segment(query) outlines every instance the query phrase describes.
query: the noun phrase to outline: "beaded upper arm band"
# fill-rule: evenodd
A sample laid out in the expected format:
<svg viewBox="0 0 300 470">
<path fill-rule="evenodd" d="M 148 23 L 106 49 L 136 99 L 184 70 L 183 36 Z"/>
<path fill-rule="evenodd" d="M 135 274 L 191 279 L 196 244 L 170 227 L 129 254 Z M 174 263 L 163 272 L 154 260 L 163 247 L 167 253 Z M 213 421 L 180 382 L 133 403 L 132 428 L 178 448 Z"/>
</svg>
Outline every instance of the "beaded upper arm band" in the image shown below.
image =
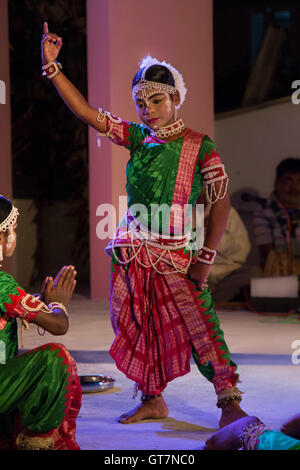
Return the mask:
<svg viewBox="0 0 300 470">
<path fill-rule="evenodd" d="M 224 198 L 227 192 L 228 185 L 229 179 L 227 174 L 225 170 L 224 164 L 219 163 L 214 165 L 207 167 L 201 169 L 201 174 L 203 178 L 206 191 L 206 197 L 208 203 L 213 204 L 218 200 Z M 220 186 L 218 190 L 216 188 L 216 182 L 220 182 Z"/>
<path fill-rule="evenodd" d="M 106 123 L 108 130 L 105 132 L 97 132 L 98 147 L 102 146 L 101 145 L 100 137 L 104 136 L 105 137 L 110 137 L 112 129 L 112 124 L 119 124 L 122 122 L 122 118 L 117 117 L 106 111 L 101 108 L 98 108 L 98 114 L 96 120 L 100 123 L 106 122 Z"/>
</svg>

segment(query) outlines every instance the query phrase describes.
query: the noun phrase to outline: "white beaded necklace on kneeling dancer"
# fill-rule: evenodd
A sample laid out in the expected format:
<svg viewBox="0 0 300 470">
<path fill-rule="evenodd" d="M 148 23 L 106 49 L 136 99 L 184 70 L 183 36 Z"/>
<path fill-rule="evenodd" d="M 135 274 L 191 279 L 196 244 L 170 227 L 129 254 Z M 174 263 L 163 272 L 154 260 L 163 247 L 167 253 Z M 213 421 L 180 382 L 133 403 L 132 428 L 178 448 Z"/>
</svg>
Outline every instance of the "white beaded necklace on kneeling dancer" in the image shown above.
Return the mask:
<svg viewBox="0 0 300 470">
<path fill-rule="evenodd" d="M 185 126 L 182 119 L 180 119 L 167 126 L 162 127 L 156 130 L 152 130 L 150 135 L 162 139 L 168 138 L 168 137 L 180 134 L 184 129 L 185 131 Z"/>
</svg>

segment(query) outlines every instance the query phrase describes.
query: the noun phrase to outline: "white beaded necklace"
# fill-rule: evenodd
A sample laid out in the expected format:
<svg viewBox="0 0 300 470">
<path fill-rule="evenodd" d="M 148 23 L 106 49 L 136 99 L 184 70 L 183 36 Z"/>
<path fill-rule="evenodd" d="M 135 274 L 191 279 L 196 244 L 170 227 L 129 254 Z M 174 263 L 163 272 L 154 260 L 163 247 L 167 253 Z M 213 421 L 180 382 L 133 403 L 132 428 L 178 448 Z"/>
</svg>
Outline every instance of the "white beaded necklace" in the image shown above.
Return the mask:
<svg viewBox="0 0 300 470">
<path fill-rule="evenodd" d="M 154 136 L 158 138 L 163 139 L 179 134 L 186 128 L 182 119 L 180 119 L 167 126 L 162 127 L 157 130 L 152 130 L 151 132 L 151 136 Z"/>
</svg>

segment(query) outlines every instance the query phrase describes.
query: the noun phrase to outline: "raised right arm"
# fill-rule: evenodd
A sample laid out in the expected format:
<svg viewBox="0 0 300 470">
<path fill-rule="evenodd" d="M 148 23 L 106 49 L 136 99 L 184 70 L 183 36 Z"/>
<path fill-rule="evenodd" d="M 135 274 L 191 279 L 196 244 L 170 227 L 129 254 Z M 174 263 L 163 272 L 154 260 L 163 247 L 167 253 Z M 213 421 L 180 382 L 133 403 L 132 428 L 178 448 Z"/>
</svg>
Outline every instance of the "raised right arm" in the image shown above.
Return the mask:
<svg viewBox="0 0 300 470">
<path fill-rule="evenodd" d="M 51 79 L 52 82 L 61 97 L 65 103 L 74 114 L 78 118 L 95 129 L 99 132 L 104 133 L 107 131 L 106 119 L 102 122 L 97 122 L 98 111 L 90 105 L 79 91 L 61 71 Z M 48 25 L 46 21 L 43 26 L 43 34 L 41 46 L 41 53 L 43 66 L 49 63 L 55 62 L 62 46 L 62 39 L 55 34 L 49 32 Z"/>
</svg>

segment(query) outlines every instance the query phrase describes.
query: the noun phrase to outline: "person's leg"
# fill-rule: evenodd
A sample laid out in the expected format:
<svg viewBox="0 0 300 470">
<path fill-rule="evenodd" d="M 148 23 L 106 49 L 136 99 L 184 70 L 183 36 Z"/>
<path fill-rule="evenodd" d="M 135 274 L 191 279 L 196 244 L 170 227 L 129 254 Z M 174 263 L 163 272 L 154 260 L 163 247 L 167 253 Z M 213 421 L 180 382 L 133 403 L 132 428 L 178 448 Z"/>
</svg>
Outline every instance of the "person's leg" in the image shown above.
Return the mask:
<svg viewBox="0 0 300 470">
<path fill-rule="evenodd" d="M 200 292 L 186 276 L 179 273 L 160 275 L 151 268 L 144 268 L 134 259 L 125 267 L 113 259 L 111 285 L 111 317 L 116 336 L 110 350 L 118 368 L 130 379 L 139 384 L 139 389 L 145 395 L 159 395 L 165 388 L 168 382 L 189 372 L 192 347 L 194 351 L 194 357 L 202 369 L 206 368 L 208 373 L 207 378 L 213 382 L 218 396 L 218 404 L 222 409 L 221 425 L 223 426 L 247 414 L 239 408 L 241 393 L 234 387 L 239 377 L 235 372 L 236 366 L 232 361 L 221 331 L 209 290 Z M 140 405 L 127 415 L 131 420 L 140 415 L 147 406 L 147 417 L 149 417 L 149 408 L 162 402 L 163 408 L 162 418 L 166 416 L 166 406 L 162 399 L 156 399 Z M 122 247 L 117 254 L 125 261 L 129 254 Z M 143 257 L 145 253 L 141 249 L 138 256 Z M 150 260 L 141 258 L 148 265 Z"/>
<path fill-rule="evenodd" d="M 206 442 L 204 450 L 236 450 L 240 449 L 247 450 L 300 450 L 300 441 L 284 434 L 279 431 L 273 431 L 266 428 L 265 424 L 260 421 L 257 417 L 249 416 L 240 419 L 226 426 L 216 433 L 211 436 Z"/>
<path fill-rule="evenodd" d="M 250 426 L 259 424 L 260 420 L 256 417 L 252 416 L 248 416 L 239 419 L 228 425 L 224 427 L 220 430 L 215 433 L 206 441 L 205 445 L 204 450 L 237 450 L 241 448 L 242 444 L 241 439 L 244 431 Z"/>
<path fill-rule="evenodd" d="M 0 367 L 0 374 L 1 382 L 5 387 L 0 406 L 0 422 L 4 416 L 11 416 L 13 429 L 13 438 L 17 448 L 79 449 L 75 439 L 76 420 L 81 404 L 81 386 L 77 374 L 75 361 L 64 346 L 60 344 L 50 343 L 8 360 L 6 364 Z"/>
<path fill-rule="evenodd" d="M 76 441 L 76 420 L 81 407 L 82 399 L 82 393 L 80 380 L 77 374 L 77 368 L 76 363 L 65 346 L 61 344 L 52 344 L 50 349 L 56 351 L 58 361 L 64 358 L 62 364 L 67 365 L 67 380 L 66 393 L 64 397 L 65 403 L 64 416 L 62 421 L 57 428 L 53 429 L 47 433 L 40 434 L 35 436 L 41 439 L 50 439 L 54 441 L 54 450 L 80 450 L 79 446 Z M 25 433 L 29 436 L 33 433 Z M 55 368 L 55 362 L 52 367 Z"/>
<path fill-rule="evenodd" d="M 296 439 L 300 439 L 300 414 L 296 414 L 296 415 L 292 417 L 283 424 L 280 431 Z"/>
<path fill-rule="evenodd" d="M 115 360 L 118 368 L 129 378 L 136 382 L 135 388 L 142 391 L 141 402 L 131 410 L 121 415 L 117 420 L 124 425 L 138 422 L 145 419 L 162 419 L 168 417 L 168 408 L 161 393 L 166 385 L 165 381 L 156 380 L 159 357 L 154 360 L 156 350 L 152 355 L 152 348 L 156 346 L 157 338 L 152 338 L 154 325 L 157 320 L 157 314 L 155 307 L 151 309 L 149 303 L 149 298 L 152 284 L 154 280 L 148 270 L 142 270 L 140 266 L 134 262 L 126 266 L 120 264 L 113 256 L 111 270 L 111 280 L 110 303 L 112 325 L 116 335 L 116 337 L 109 352 Z M 127 254 L 125 249 L 116 249 L 118 259 L 125 258 Z M 156 329 L 157 337 L 159 334 L 158 329 Z M 142 285 L 138 284 L 142 278 Z"/>
<path fill-rule="evenodd" d="M 229 350 L 225 341 L 223 332 L 220 327 L 220 322 L 215 310 L 214 303 L 209 289 L 199 290 L 193 281 L 186 279 L 186 295 L 190 294 L 190 298 L 191 306 L 189 314 L 183 310 L 183 315 L 191 340 L 193 351 L 192 351 L 195 362 L 200 371 L 207 379 L 213 383 L 217 396 L 217 405 L 222 411 L 220 422 L 220 427 L 226 426 L 232 422 L 247 415 L 240 407 L 241 393 L 236 387 L 239 377 L 236 372 L 237 366 L 231 359 Z"/>
<path fill-rule="evenodd" d="M 130 424 L 138 422 L 145 419 L 163 419 L 168 417 L 168 409 L 163 397 L 161 393 L 158 395 L 142 395 L 141 399 L 141 403 L 135 408 L 129 412 L 124 414 L 119 417 L 118 421 L 123 424 Z"/>
</svg>

